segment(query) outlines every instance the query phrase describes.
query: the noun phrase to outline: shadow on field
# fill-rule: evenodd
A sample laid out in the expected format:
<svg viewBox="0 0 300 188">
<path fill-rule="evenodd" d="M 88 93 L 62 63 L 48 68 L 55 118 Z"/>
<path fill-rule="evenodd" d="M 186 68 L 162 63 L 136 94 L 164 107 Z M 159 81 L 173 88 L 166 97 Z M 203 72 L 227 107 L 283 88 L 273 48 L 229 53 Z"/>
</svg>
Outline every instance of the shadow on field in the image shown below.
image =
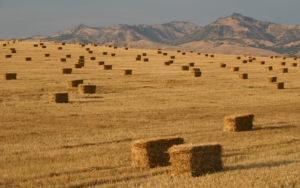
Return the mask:
<svg viewBox="0 0 300 188">
<path fill-rule="evenodd" d="M 260 130 L 276 130 L 289 129 L 297 127 L 294 125 L 283 125 L 285 126 L 279 125 L 277 125 L 273 126 L 275 125 L 272 126 L 258 127 L 253 128 L 253 131 Z"/>
<path fill-rule="evenodd" d="M 105 142 L 91 143 L 87 143 L 76 145 L 70 145 L 62 146 L 59 148 L 66 149 L 70 149 L 84 147 L 94 146 L 107 144 L 118 143 L 125 142 L 129 142 L 133 140 L 134 139 L 123 139 L 121 140 L 109 141 Z"/>
<path fill-rule="evenodd" d="M 285 160 L 283 161 L 272 161 L 265 163 L 257 163 L 246 165 L 239 165 L 227 167 L 224 167 L 224 171 L 228 171 L 241 170 L 247 170 L 255 168 L 266 168 L 275 167 L 279 166 L 286 165 L 297 162 L 299 161 L 289 160 Z"/>
</svg>

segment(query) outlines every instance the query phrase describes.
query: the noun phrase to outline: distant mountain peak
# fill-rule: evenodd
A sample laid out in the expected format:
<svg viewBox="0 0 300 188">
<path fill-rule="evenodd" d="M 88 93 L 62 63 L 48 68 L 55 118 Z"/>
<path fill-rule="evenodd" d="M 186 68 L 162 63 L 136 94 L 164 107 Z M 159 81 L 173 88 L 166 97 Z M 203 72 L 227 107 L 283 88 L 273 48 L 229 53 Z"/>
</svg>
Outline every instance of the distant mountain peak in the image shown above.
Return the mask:
<svg viewBox="0 0 300 188">
<path fill-rule="evenodd" d="M 234 13 L 229 17 L 244 17 L 242 14 L 238 13 Z"/>
</svg>

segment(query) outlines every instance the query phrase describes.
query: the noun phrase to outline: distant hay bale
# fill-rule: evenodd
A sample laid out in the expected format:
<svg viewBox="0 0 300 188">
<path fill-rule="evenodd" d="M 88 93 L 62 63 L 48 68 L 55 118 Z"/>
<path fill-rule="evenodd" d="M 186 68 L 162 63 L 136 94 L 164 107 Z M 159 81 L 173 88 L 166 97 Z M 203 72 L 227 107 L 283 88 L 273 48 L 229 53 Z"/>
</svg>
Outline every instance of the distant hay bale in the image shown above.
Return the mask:
<svg viewBox="0 0 300 188">
<path fill-rule="evenodd" d="M 210 55 L 210 57 L 214 58 L 215 56 L 214 55 Z"/>
<path fill-rule="evenodd" d="M 99 60 L 98 65 L 104 65 L 106 63 L 104 61 L 100 61 Z"/>
<path fill-rule="evenodd" d="M 284 89 L 284 82 L 274 82 L 273 84 L 273 88 L 276 89 Z"/>
<path fill-rule="evenodd" d="M 192 71 L 191 74 L 192 77 L 201 77 L 202 73 L 203 72 L 197 71 Z"/>
<path fill-rule="evenodd" d="M 236 56 L 236 59 L 240 59 L 242 58 L 238 56 L 237 58 Z"/>
<path fill-rule="evenodd" d="M 167 56 L 169 54 L 167 53 L 163 53 L 163 56 Z"/>
<path fill-rule="evenodd" d="M 112 48 L 117 49 L 117 47 L 115 46 Z"/>
<path fill-rule="evenodd" d="M 112 58 L 113 57 L 117 55 L 115 53 L 111 53 Z"/>
<path fill-rule="evenodd" d="M 294 57 L 294 60 L 297 60 L 297 57 Z"/>
<path fill-rule="evenodd" d="M 109 48 L 112 48 L 112 45 L 108 45 Z"/>
<path fill-rule="evenodd" d="M 65 58 L 60 58 L 60 62 L 67 62 L 67 59 Z"/>
<path fill-rule="evenodd" d="M 78 87 L 78 93 L 81 94 L 92 94 L 96 93 L 96 85 L 89 85 L 83 84 L 79 84 Z"/>
<path fill-rule="evenodd" d="M 38 47 L 38 44 L 33 44 L 33 47 Z"/>
<path fill-rule="evenodd" d="M 157 54 L 161 54 L 162 52 L 161 51 L 157 51 Z"/>
<path fill-rule="evenodd" d="M 17 73 L 4 73 L 2 78 L 5 80 L 16 80 L 17 78 Z"/>
<path fill-rule="evenodd" d="M 90 48 L 85 48 L 86 51 L 90 51 Z"/>
<path fill-rule="evenodd" d="M 3 47 L 7 46 L 7 44 L 2 44 Z"/>
<path fill-rule="evenodd" d="M 273 76 L 269 76 L 268 78 L 267 76 L 267 81 L 270 83 L 276 82 L 277 81 L 277 77 Z"/>
<path fill-rule="evenodd" d="M 30 57 L 25 57 L 25 61 L 31 61 L 33 59 Z"/>
<path fill-rule="evenodd" d="M 252 59 L 253 61 L 256 60 L 256 57 L 253 57 Z"/>
<path fill-rule="evenodd" d="M 288 68 L 280 68 L 279 71 L 281 73 L 288 73 Z"/>
<path fill-rule="evenodd" d="M 128 50 L 128 47 L 124 47 L 124 50 Z"/>
<path fill-rule="evenodd" d="M 285 66 L 286 64 L 286 62 L 280 62 L 281 67 L 282 66 Z"/>
<path fill-rule="evenodd" d="M 182 52 L 182 55 L 186 55 L 186 53 L 184 52 Z"/>
<path fill-rule="evenodd" d="M 254 60 L 250 59 L 247 61 L 251 62 Z"/>
<path fill-rule="evenodd" d="M 72 68 L 61 68 L 60 71 L 61 74 L 71 74 L 72 72 Z"/>
<path fill-rule="evenodd" d="M 190 51 L 190 53 L 193 53 L 193 51 Z"/>
<path fill-rule="evenodd" d="M 190 62 L 189 64 L 188 62 L 189 67 L 194 67 L 195 63 L 194 62 Z"/>
<path fill-rule="evenodd" d="M 69 101 L 68 97 L 68 93 L 51 93 L 53 94 L 49 94 L 49 100 L 50 102 L 59 103 L 68 103 Z"/>
<path fill-rule="evenodd" d="M 167 152 L 169 148 L 175 145 L 183 144 L 184 142 L 183 138 L 177 137 L 167 137 L 165 138 L 160 138 L 146 139 L 134 141 L 132 144 L 132 166 L 138 168 L 152 168 L 160 166 L 166 166 L 170 164 L 169 160 L 170 158 L 169 154 Z"/>
<path fill-rule="evenodd" d="M 185 71 L 188 70 L 189 70 L 189 66 L 181 66 L 180 69 Z"/>
<path fill-rule="evenodd" d="M 236 115 L 228 116 L 224 118 L 224 126 L 223 130 L 225 131 L 238 132 L 243 131 L 247 131 L 252 130 L 253 126 L 254 115 L 252 114 L 244 114 L 240 115 Z"/>
<path fill-rule="evenodd" d="M 185 176 L 196 177 L 210 173 L 217 172 L 223 170 L 222 155 L 222 146 L 218 144 L 210 143 L 205 144 L 198 144 L 194 145 L 190 144 L 180 145 L 176 145 L 170 148 L 168 152 L 170 156 L 171 168 L 171 172 L 172 176 Z"/>
<path fill-rule="evenodd" d="M 78 85 L 83 84 L 83 80 L 73 80 L 66 82 L 68 83 L 68 87 L 78 87 Z"/>
<path fill-rule="evenodd" d="M 60 47 L 57 47 L 58 50 L 62 50 L 64 48 Z"/>
<path fill-rule="evenodd" d="M 201 53 L 197 53 L 197 55 L 201 55 Z"/>
<path fill-rule="evenodd" d="M 96 57 L 90 57 L 90 60 L 96 60 Z"/>
<path fill-rule="evenodd" d="M 81 47 L 85 47 L 85 44 L 81 44 Z"/>
<path fill-rule="evenodd" d="M 62 45 L 65 45 L 67 43 L 63 42 L 62 41 Z"/>
<path fill-rule="evenodd" d="M 136 59 L 135 57 L 136 61 L 141 61 L 141 57 L 136 57 Z"/>
<path fill-rule="evenodd" d="M 67 54 L 66 57 L 67 58 L 71 58 L 71 54 Z"/>
<path fill-rule="evenodd" d="M 97 47 L 97 44 L 93 44 L 94 47 Z"/>
<path fill-rule="evenodd" d="M 171 64 L 169 63 L 171 62 L 167 61 L 163 63 L 163 65 L 168 66 Z"/>
<path fill-rule="evenodd" d="M 170 64 L 173 64 L 175 62 L 173 60 L 169 60 Z"/>
<path fill-rule="evenodd" d="M 271 71 L 269 70 L 273 70 L 273 67 L 271 66 L 268 66 L 264 69 Z"/>
<path fill-rule="evenodd" d="M 5 54 L 5 58 L 12 58 L 12 55 L 7 54 L 6 56 Z"/>
<path fill-rule="evenodd" d="M 170 59 L 175 59 L 175 56 L 170 56 Z"/>
<path fill-rule="evenodd" d="M 161 51 L 161 49 L 159 48 L 157 48 L 157 51 Z"/>
<path fill-rule="evenodd" d="M 249 61 L 247 60 L 243 60 L 242 63 L 247 63 Z"/>
<path fill-rule="evenodd" d="M 112 69 L 112 65 L 102 65 L 102 70 L 111 70 Z"/>
<path fill-rule="evenodd" d="M 93 54 L 93 51 L 88 51 L 89 54 Z"/>
<path fill-rule="evenodd" d="M 182 51 L 180 50 L 176 50 L 177 53 L 180 53 Z"/>
<path fill-rule="evenodd" d="M 189 71 L 194 72 L 200 72 L 200 68 L 191 68 L 191 70 Z"/>
<path fill-rule="evenodd" d="M 278 56 L 274 56 L 274 58 L 278 58 Z"/>
<path fill-rule="evenodd" d="M 149 62 L 149 58 L 144 58 L 143 61 L 145 62 Z"/>
<path fill-rule="evenodd" d="M 282 57 L 283 60 L 287 59 L 285 58 L 287 57 Z"/>
<path fill-rule="evenodd" d="M 43 49 L 47 48 L 47 46 L 43 45 L 42 47 Z"/>
<path fill-rule="evenodd" d="M 102 55 L 107 55 L 109 53 L 107 52 L 102 52 Z"/>
<path fill-rule="evenodd" d="M 141 58 L 141 55 L 140 55 L 135 56 Z"/>
<path fill-rule="evenodd" d="M 122 74 L 125 75 L 132 75 L 132 70 L 128 69 L 124 69 L 123 71 L 122 69 Z"/>
<path fill-rule="evenodd" d="M 275 57 L 271 56 L 269 57 L 272 59 Z"/>
<path fill-rule="evenodd" d="M 226 64 L 224 63 L 219 63 L 219 67 L 224 68 L 226 67 Z"/>
<path fill-rule="evenodd" d="M 265 64 L 265 61 L 260 61 L 260 64 L 263 65 Z"/>
<path fill-rule="evenodd" d="M 17 53 L 17 51 L 15 50 L 11 50 L 11 53 Z"/>
<path fill-rule="evenodd" d="M 44 54 L 45 57 L 50 57 L 50 54 Z"/>
<path fill-rule="evenodd" d="M 248 74 L 246 73 L 243 73 L 239 74 L 239 79 L 248 79 Z"/>
<path fill-rule="evenodd" d="M 78 58 L 77 63 L 85 63 L 85 59 L 79 59 Z"/>
<path fill-rule="evenodd" d="M 208 55 L 210 54 L 205 54 L 206 57 L 210 56 Z"/>
<path fill-rule="evenodd" d="M 292 68 L 293 67 L 297 67 L 297 63 L 291 63 Z"/>
<path fill-rule="evenodd" d="M 231 67 L 231 71 L 235 72 L 239 71 L 239 67 Z"/>
<path fill-rule="evenodd" d="M 76 64 L 80 64 L 81 67 L 84 67 L 85 66 L 85 62 L 79 62 Z"/>
<path fill-rule="evenodd" d="M 82 68 L 82 65 L 79 63 L 75 63 L 77 64 L 73 64 L 73 68 Z"/>
<path fill-rule="evenodd" d="M 84 60 L 85 59 L 84 56 L 79 56 L 79 59 L 83 59 Z"/>
<path fill-rule="evenodd" d="M 147 56 L 147 53 L 142 53 L 142 56 Z"/>
<path fill-rule="evenodd" d="M 41 43 L 38 44 L 41 46 L 43 46 L 45 44 L 41 42 Z"/>
</svg>

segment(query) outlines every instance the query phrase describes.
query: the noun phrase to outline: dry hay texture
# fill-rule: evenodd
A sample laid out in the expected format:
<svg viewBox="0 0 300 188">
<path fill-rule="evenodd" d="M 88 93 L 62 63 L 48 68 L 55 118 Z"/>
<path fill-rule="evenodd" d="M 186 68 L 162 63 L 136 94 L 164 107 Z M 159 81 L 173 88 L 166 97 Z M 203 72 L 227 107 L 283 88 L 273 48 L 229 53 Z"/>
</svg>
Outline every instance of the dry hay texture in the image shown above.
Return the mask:
<svg viewBox="0 0 300 188">
<path fill-rule="evenodd" d="M 180 145 L 171 147 L 168 151 L 170 155 L 171 168 L 171 172 L 173 176 L 188 176 L 195 177 L 203 175 L 209 173 L 220 171 L 223 169 L 222 156 L 222 146 L 218 144 L 198 144 L 196 145 Z"/>
<path fill-rule="evenodd" d="M 59 103 L 68 103 L 69 101 L 68 97 L 68 93 L 52 93 L 54 94 L 49 94 L 49 100 L 50 102 Z"/>
<path fill-rule="evenodd" d="M 184 142 L 183 138 L 177 137 L 167 137 L 165 138 L 156 138 L 150 139 L 138 140 L 132 143 L 132 165 L 133 167 L 142 168 L 153 168 L 159 166 L 166 166 L 170 164 L 169 160 L 170 158 L 169 154 L 167 153 L 168 149 L 174 145 L 177 145 L 185 143 Z"/>
<path fill-rule="evenodd" d="M 253 126 L 254 115 L 252 114 L 244 114 L 240 115 L 236 115 L 228 116 L 224 118 L 224 126 L 223 130 L 225 131 L 238 132 L 243 131 L 247 131 L 252 130 Z"/>
<path fill-rule="evenodd" d="M 96 85 L 91 85 L 79 84 L 78 87 L 78 93 L 83 94 L 94 94 L 96 91 Z"/>
</svg>

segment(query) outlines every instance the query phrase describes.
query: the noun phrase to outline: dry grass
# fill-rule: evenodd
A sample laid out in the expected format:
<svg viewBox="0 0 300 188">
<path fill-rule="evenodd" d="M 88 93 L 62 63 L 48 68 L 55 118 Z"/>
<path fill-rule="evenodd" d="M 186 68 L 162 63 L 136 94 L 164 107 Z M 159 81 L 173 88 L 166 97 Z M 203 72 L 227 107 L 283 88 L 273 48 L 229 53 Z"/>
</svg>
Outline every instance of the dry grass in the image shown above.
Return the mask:
<svg viewBox="0 0 300 188">
<path fill-rule="evenodd" d="M 267 71 L 258 63 L 243 64 L 233 55 L 215 54 L 214 59 L 193 53 L 182 56 L 173 51 L 164 51 L 168 56 L 158 55 L 156 50 L 132 49 L 128 50 L 107 48 L 101 46 L 93 47 L 93 56 L 109 65 L 113 65 L 114 69 L 109 71 L 102 71 L 97 63 L 89 61 L 92 54 L 88 54 L 82 46 L 67 44 L 63 50 L 56 50 L 60 44 L 44 42 L 48 49 L 34 48 L 32 42 L 22 42 L 1 46 L 0 55 L 1 73 L 18 72 L 18 79 L 9 81 L 1 79 L 0 102 L 0 165 L 0 186 L 5 187 L 200 187 L 256 187 L 299 187 L 300 130 L 299 67 L 289 67 L 289 74 L 279 73 L 281 58 L 273 58 L 256 56 L 257 62 L 266 61 L 268 66 L 273 66 L 274 71 Z M 180 177 L 171 177 L 171 167 L 161 167 L 148 170 L 142 170 L 131 167 L 131 142 L 135 140 L 169 136 L 183 137 L 186 143 L 219 143 L 223 149 L 222 159 L 224 168 L 222 172 L 210 174 L 196 178 Z M 255 126 L 253 131 L 239 132 L 223 132 L 223 117 L 229 114 L 239 114 L 249 112 L 255 114 Z M 91 83 L 97 85 L 96 94 L 79 94 L 77 88 L 67 87 L 67 80 L 81 80 L 86 84 Z M 85 56 L 85 66 L 68 75 L 59 74 L 58 70 L 63 66 L 70 67 L 76 62 L 79 56 Z M 190 72 L 181 71 L 179 67 L 187 64 L 194 61 L 203 74 L 198 78 L 191 77 Z M 65 93 L 69 93 L 69 103 L 49 103 L 49 93 Z M 277 76 L 280 82 L 284 82 L 284 90 L 273 90 L 273 85 L 265 81 L 267 76 Z M 230 67 L 240 67 L 241 71 L 249 73 L 249 79 L 241 81 L 237 77 L 237 72 L 230 71 Z M 134 61 L 136 54 L 146 53 L 151 62 L 145 63 Z M 167 61 L 171 55 L 176 55 L 176 61 L 171 66 L 162 66 L 162 62 Z M 135 73 L 131 76 L 123 76 L 119 73 L 124 69 L 132 69 Z M 10 52 L 9 48 L 16 48 L 18 52 L 8 59 L 4 56 Z M 67 54 L 73 55 L 65 64 L 57 60 Z M 103 51 L 118 53 L 116 57 L 102 56 Z M 284 60 L 288 65 L 299 61 L 288 57 Z M 226 69 L 216 68 L 219 63 L 227 63 Z M 32 61 L 26 62 L 24 57 L 32 57 Z M 44 53 L 51 53 L 50 57 L 45 58 Z"/>
</svg>

